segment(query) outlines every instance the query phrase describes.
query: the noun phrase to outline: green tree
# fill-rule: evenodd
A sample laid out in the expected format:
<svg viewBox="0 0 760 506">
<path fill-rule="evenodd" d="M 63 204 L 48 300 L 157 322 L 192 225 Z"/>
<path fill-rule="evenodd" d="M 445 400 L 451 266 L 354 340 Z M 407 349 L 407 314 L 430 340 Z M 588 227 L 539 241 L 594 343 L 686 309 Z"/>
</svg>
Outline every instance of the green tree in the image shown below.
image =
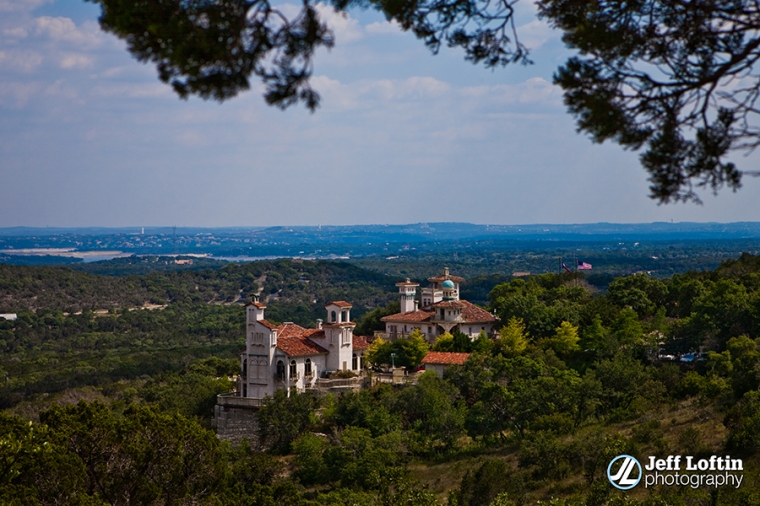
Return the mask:
<svg viewBox="0 0 760 506">
<path fill-rule="evenodd" d="M 578 344 L 580 340 L 577 327 L 568 322 L 563 322 L 556 330 L 555 336 L 549 340 L 549 344 L 554 351 L 560 356 L 566 356 L 580 349 Z"/>
<path fill-rule="evenodd" d="M 298 481 L 304 485 L 308 486 L 326 483 L 330 481 L 330 475 L 328 467 L 324 459 L 324 454 L 330 444 L 326 437 L 310 433 L 305 433 L 292 443 L 292 448 L 294 459 L 295 469 L 294 474 Z"/>
<path fill-rule="evenodd" d="M 421 364 L 422 360 L 429 351 L 428 345 L 419 329 L 414 329 L 408 338 L 395 340 L 392 344 L 395 351 L 396 349 L 398 354 L 396 365 L 411 367 L 415 367 Z"/>
<path fill-rule="evenodd" d="M 583 337 L 581 344 L 583 348 L 595 351 L 602 349 L 606 340 L 607 332 L 602 323 L 602 320 L 599 314 L 596 314 L 593 319 L 590 325 L 585 328 L 582 333 Z"/>
<path fill-rule="evenodd" d="M 633 309 L 625 308 L 619 314 L 618 318 L 613 324 L 611 329 L 614 336 L 619 344 L 625 347 L 631 347 L 640 344 L 643 338 L 643 328 L 638 318 L 637 314 Z"/>
<path fill-rule="evenodd" d="M 521 319 L 512 316 L 509 320 L 506 326 L 502 327 L 499 332 L 498 349 L 507 356 L 512 357 L 520 354 L 525 351 L 529 343 L 529 338 L 525 331 L 526 327 Z"/>
<path fill-rule="evenodd" d="M 390 353 L 392 353 L 392 343 L 378 337 L 370 345 L 366 354 L 366 358 L 369 363 L 377 365 L 380 364 L 386 364 L 390 363 Z"/>
<path fill-rule="evenodd" d="M 354 330 L 354 335 L 373 335 L 374 331 L 380 331 L 385 330 L 385 323 L 380 320 L 384 317 L 395 314 L 400 312 L 400 305 L 399 301 L 395 300 L 382 307 L 378 307 L 366 313 L 362 316 Z"/>
<path fill-rule="evenodd" d="M 447 332 L 438 336 L 432 349 L 433 351 L 448 352 L 454 352 L 454 339 L 452 334 Z"/>
<path fill-rule="evenodd" d="M 174 504 L 203 501 L 219 493 L 226 477 L 226 466 L 223 461 L 219 442 L 214 433 L 179 415 L 164 415 L 153 408 L 133 406 L 127 409 L 122 417 L 118 417 L 102 404 L 81 402 L 76 405 L 61 407 L 56 406 L 39 416 L 55 433 L 55 443 L 66 448 L 82 461 L 87 475 L 86 490 L 91 494 L 96 494 L 110 504 L 149 504 L 153 503 Z"/>
<path fill-rule="evenodd" d="M 258 431 L 259 439 L 264 446 L 270 448 L 276 453 L 285 454 L 290 453 L 291 445 L 312 422 L 311 414 L 318 406 L 318 401 L 313 395 L 292 393 L 288 396 L 287 390 L 280 389 L 275 392 L 274 397 L 266 397 L 262 407 L 258 412 Z"/>
<path fill-rule="evenodd" d="M 460 399 L 458 390 L 449 383 L 441 379 L 432 371 L 424 372 L 419 378 L 417 385 L 402 390 L 397 397 L 397 409 L 403 413 L 403 418 L 408 427 L 420 436 L 424 450 L 428 452 L 445 452 L 453 449 L 459 438 L 463 434 L 465 413 L 465 407 Z"/>
<path fill-rule="evenodd" d="M 472 341 L 471 349 L 473 352 L 484 353 L 490 353 L 493 348 L 494 344 L 493 340 L 490 339 L 485 332 L 486 331 L 481 330 L 481 331 L 473 342 Z"/>
</svg>

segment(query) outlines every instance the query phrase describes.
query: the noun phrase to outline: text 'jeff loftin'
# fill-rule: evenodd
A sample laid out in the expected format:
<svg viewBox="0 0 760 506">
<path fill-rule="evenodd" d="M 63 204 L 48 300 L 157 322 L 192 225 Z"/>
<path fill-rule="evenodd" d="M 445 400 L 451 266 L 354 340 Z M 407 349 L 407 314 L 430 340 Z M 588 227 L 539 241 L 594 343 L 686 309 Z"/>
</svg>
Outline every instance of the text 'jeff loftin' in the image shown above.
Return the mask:
<svg viewBox="0 0 760 506">
<path fill-rule="evenodd" d="M 731 485 L 738 488 L 743 480 L 743 473 L 734 474 L 730 471 L 743 471 L 743 463 L 741 459 L 731 459 L 730 456 L 720 457 L 714 455 L 707 459 L 696 459 L 692 456 L 685 456 L 685 468 L 682 470 L 690 473 L 680 474 L 682 457 L 670 455 L 665 459 L 659 459 L 653 456 L 649 456 L 649 463 L 644 466 L 645 470 L 654 473 L 645 475 L 645 486 L 662 485 L 680 485 L 695 488 L 702 486 L 720 486 Z M 722 473 L 708 473 L 711 471 L 718 471 Z M 667 471 L 676 471 L 669 473 Z"/>
</svg>

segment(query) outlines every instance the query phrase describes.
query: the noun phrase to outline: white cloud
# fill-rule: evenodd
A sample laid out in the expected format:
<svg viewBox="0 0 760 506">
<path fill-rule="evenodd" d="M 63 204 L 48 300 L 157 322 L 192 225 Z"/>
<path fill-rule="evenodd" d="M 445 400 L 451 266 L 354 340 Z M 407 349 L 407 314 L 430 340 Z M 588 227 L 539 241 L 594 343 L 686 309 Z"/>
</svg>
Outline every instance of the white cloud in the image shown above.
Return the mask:
<svg viewBox="0 0 760 506">
<path fill-rule="evenodd" d="M 37 35 L 47 35 L 52 41 L 70 43 L 82 47 L 91 47 L 99 45 L 102 39 L 102 34 L 95 23 L 91 22 L 85 22 L 81 27 L 77 27 L 71 18 L 43 16 L 35 19 L 34 22 Z"/>
<path fill-rule="evenodd" d="M 353 18 L 346 12 L 338 12 L 332 7 L 320 2 L 314 5 L 322 20 L 333 30 L 337 44 L 346 44 L 361 39 L 363 35 L 361 28 L 357 20 Z"/>
<path fill-rule="evenodd" d="M 172 96 L 171 88 L 163 83 L 152 82 L 154 83 L 136 84 L 105 84 L 96 86 L 92 89 L 92 93 L 101 97 L 138 98 L 146 98 L 165 97 Z"/>
<path fill-rule="evenodd" d="M 27 30 L 22 27 L 17 27 L 3 30 L 3 35 L 10 38 L 16 39 L 27 38 L 28 34 Z"/>
<path fill-rule="evenodd" d="M 0 86 L 0 105 L 19 108 L 24 106 L 32 97 L 38 94 L 41 88 L 41 84 L 34 82 L 3 82 Z"/>
<path fill-rule="evenodd" d="M 394 20 L 389 22 L 388 21 L 376 22 L 370 24 L 365 27 L 366 32 L 372 34 L 399 34 L 403 33 L 401 26 Z"/>
<path fill-rule="evenodd" d="M 54 82 L 43 91 L 45 96 L 66 99 L 69 105 L 75 101 L 79 105 L 83 104 L 82 100 L 77 100 L 80 96 L 80 91 L 77 87 L 70 84 L 63 80 L 59 79 Z"/>
<path fill-rule="evenodd" d="M 50 3 L 54 0 L 0 0 L 0 12 L 29 12 L 45 4 Z"/>
<path fill-rule="evenodd" d="M 0 69 L 5 68 L 29 73 L 34 70 L 42 63 L 43 59 L 42 55 L 37 52 L 29 50 L 10 50 L 6 51 L 0 51 Z"/>
<path fill-rule="evenodd" d="M 417 76 L 402 80 L 381 79 L 377 80 L 364 80 L 349 84 L 342 84 L 338 81 L 324 76 L 315 76 L 312 80 L 312 85 L 323 97 L 323 106 L 341 109 L 353 109 L 362 106 L 368 107 L 377 106 L 377 102 L 400 102 L 423 101 L 430 99 L 439 98 L 447 94 L 450 90 L 449 84 L 431 77 L 425 77 Z"/>
<path fill-rule="evenodd" d="M 79 53 L 69 53 L 65 54 L 62 54 L 58 65 L 63 69 L 83 69 L 91 67 L 93 64 L 93 58 L 89 56 Z"/>
<path fill-rule="evenodd" d="M 555 86 L 541 77 L 534 77 L 520 83 L 505 85 L 481 86 L 464 87 L 460 90 L 460 94 L 464 97 L 481 99 L 486 98 L 500 104 L 531 104 L 542 103 L 546 105 L 555 106 L 561 104 L 561 91 Z"/>
<path fill-rule="evenodd" d="M 555 38 L 560 39 L 560 32 L 551 28 L 544 20 L 535 19 L 532 21 L 516 28 L 519 41 L 531 50 L 537 50 L 550 39 Z"/>
</svg>

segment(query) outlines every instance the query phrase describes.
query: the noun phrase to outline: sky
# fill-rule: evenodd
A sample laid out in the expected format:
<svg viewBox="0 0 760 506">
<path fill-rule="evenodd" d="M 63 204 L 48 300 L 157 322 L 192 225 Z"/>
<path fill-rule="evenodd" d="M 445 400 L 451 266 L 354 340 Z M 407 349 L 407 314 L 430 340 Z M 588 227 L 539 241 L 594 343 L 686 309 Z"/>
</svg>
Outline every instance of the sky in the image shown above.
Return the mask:
<svg viewBox="0 0 760 506">
<path fill-rule="evenodd" d="M 344 16 L 319 3 L 318 8 L 336 34 L 335 48 L 317 52 L 311 85 L 321 94 L 321 107 L 313 115 L 300 105 L 284 111 L 265 105 L 260 84 L 224 104 L 194 98 L 184 101 L 158 80 L 155 67 L 137 62 L 125 49 L 125 43 L 98 28 L 98 6 L 79 0 L 0 0 L 0 226 L 202 226 L 342 225 L 382 223 L 453 222 L 500 224 L 684 221 L 760 221 L 760 179 L 746 178 L 739 193 L 703 194 L 704 204 L 660 205 L 648 198 L 647 175 L 638 162 L 638 155 L 613 144 L 595 144 L 579 133 L 563 105 L 561 91 L 551 84 L 553 71 L 570 55 L 557 33 L 537 19 L 531 2 L 517 3 L 518 32 L 536 64 L 491 70 L 465 62 L 461 50 L 444 48 L 435 56 L 421 42 L 372 11 L 351 11 Z M 741 169 L 756 170 L 760 153 L 735 158 Z M 281 7 L 295 11 L 297 2 Z"/>
</svg>

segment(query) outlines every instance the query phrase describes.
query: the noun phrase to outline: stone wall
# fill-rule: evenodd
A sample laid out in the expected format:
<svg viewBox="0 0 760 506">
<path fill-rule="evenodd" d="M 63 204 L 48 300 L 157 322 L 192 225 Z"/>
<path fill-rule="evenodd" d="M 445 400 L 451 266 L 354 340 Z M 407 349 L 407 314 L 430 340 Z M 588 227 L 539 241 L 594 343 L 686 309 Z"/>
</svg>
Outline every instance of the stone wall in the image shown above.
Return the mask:
<svg viewBox="0 0 760 506">
<path fill-rule="evenodd" d="M 223 394 L 218 396 L 213 418 L 211 423 L 216 430 L 218 439 L 236 444 L 247 438 L 252 448 L 260 449 L 260 443 L 258 437 L 258 418 L 257 413 L 260 406 L 260 400 L 243 398 L 228 394 Z"/>
</svg>

